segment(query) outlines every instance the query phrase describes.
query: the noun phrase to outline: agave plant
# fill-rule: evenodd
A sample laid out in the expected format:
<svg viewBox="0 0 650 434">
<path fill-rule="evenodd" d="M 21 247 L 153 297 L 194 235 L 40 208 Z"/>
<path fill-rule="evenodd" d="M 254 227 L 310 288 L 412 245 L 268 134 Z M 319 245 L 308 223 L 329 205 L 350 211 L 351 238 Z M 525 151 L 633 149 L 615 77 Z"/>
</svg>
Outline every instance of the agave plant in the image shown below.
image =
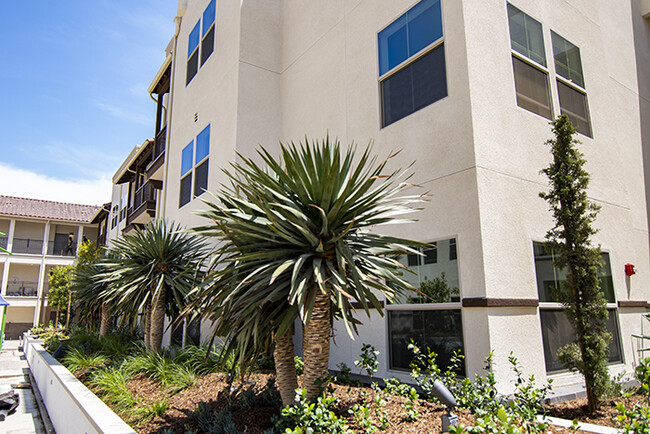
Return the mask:
<svg viewBox="0 0 650 434">
<path fill-rule="evenodd" d="M 355 317 L 353 304 L 358 302 L 369 317 L 371 307 L 383 315 L 383 308 L 377 294 L 382 292 L 389 301 L 399 292 L 413 289 L 401 276 L 405 268 L 395 257 L 405 252 L 416 253 L 421 243 L 371 232 L 376 226 L 412 220 L 397 220 L 398 216 L 413 212 L 423 195 L 401 196 L 409 177 L 399 170 L 385 173 L 388 159 L 380 162 L 370 154 L 370 145 L 357 155 L 354 144 L 342 150 L 341 144 L 328 138 L 320 142 L 280 145 L 281 159 L 277 160 L 262 147 L 258 152 L 264 167 L 241 155 L 232 172 L 226 171 L 232 185 L 220 191 L 207 211 L 201 213 L 212 223 L 195 229 L 201 234 L 218 237 L 217 266 L 212 269 L 205 284 L 195 290 L 196 300 L 204 318 L 215 318 L 214 334 L 230 337 L 225 349 L 237 352 L 240 361 L 249 360 L 273 341 L 279 387 L 285 405 L 294 401 L 296 384 L 291 335 L 293 322 L 299 317 L 304 327 L 304 381 L 310 400 L 320 393 L 319 385 L 328 375 L 329 347 L 332 319 L 340 318 L 352 336 L 359 322 Z"/>
<path fill-rule="evenodd" d="M 160 218 L 149 223 L 141 229 L 117 239 L 101 265 L 104 269 L 101 276 L 101 281 L 110 285 L 111 290 L 106 299 L 116 307 L 124 317 L 136 317 L 142 311 L 146 312 L 145 327 L 145 347 L 149 350 L 160 351 L 164 328 L 164 316 L 175 317 L 186 304 L 186 296 L 192 288 L 202 277 L 200 266 L 206 255 L 207 249 L 204 238 L 183 232 L 177 224 L 168 224 Z"/>
</svg>

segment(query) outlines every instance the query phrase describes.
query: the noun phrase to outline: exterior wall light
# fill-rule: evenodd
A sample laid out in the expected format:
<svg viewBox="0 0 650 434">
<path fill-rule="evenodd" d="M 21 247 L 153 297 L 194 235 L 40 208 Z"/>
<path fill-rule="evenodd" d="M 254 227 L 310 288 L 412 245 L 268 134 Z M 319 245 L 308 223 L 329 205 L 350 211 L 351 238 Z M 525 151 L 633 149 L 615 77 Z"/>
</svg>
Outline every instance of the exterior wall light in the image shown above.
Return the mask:
<svg viewBox="0 0 650 434">
<path fill-rule="evenodd" d="M 628 276 L 632 276 L 632 275 L 636 274 L 636 269 L 634 265 L 630 263 L 626 263 L 624 267 L 625 267 L 625 275 Z"/>
</svg>

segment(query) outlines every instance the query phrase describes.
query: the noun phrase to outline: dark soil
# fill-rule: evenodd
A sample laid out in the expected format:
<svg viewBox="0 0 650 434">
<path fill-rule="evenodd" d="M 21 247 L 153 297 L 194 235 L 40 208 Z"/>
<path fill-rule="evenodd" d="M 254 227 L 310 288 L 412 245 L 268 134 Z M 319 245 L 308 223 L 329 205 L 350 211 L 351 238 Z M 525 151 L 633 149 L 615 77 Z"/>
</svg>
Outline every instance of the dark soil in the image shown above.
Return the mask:
<svg viewBox="0 0 650 434">
<path fill-rule="evenodd" d="M 568 401 L 546 406 L 549 416 L 557 417 L 569 420 L 577 420 L 581 422 L 605 426 L 616 427 L 611 417 L 617 413 L 616 406 L 616 402 L 623 402 L 626 408 L 631 408 L 637 403 L 643 403 L 644 397 L 638 394 L 632 394 L 629 399 L 619 398 L 602 403 L 599 410 L 592 414 L 590 414 L 588 409 L 587 398 L 583 398 L 571 401 Z"/>
</svg>

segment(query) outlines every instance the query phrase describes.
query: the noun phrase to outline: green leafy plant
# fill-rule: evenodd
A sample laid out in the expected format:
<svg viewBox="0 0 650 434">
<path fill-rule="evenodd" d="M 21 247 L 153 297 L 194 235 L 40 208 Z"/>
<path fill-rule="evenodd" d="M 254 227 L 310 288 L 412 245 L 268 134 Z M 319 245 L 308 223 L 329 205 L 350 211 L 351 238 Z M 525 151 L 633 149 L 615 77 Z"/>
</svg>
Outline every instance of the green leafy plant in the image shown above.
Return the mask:
<svg viewBox="0 0 650 434">
<path fill-rule="evenodd" d="M 304 364 L 303 360 L 299 356 L 295 356 L 294 359 L 294 363 L 297 375 L 302 375 L 304 372 Z"/>
<path fill-rule="evenodd" d="M 87 354 L 77 348 L 71 348 L 62 359 L 62 364 L 73 373 L 85 368 L 103 366 L 109 359 L 105 356 L 97 353 Z"/>
<path fill-rule="evenodd" d="M 344 421 L 344 419 L 336 415 L 331 409 L 337 404 L 337 398 L 324 396 L 318 397 L 314 402 L 309 402 L 306 397 L 306 392 L 303 388 L 296 391 L 298 400 L 295 404 L 284 407 L 280 417 L 276 419 L 275 424 L 276 431 L 284 433 L 300 434 L 305 433 L 323 433 L 344 434 L 351 433 Z"/>
<path fill-rule="evenodd" d="M 392 377 L 384 380 L 384 387 L 387 392 L 394 395 L 405 397 L 409 397 L 414 390 L 417 396 L 417 392 L 411 385 L 403 383 L 398 379 L 394 377 Z"/>
<path fill-rule="evenodd" d="M 371 381 L 373 376 L 378 370 L 378 359 L 379 351 L 375 349 L 372 345 L 368 344 L 362 344 L 362 351 L 358 359 L 354 361 L 355 366 L 359 367 L 361 372 L 365 372 Z"/>
<path fill-rule="evenodd" d="M 72 303 L 70 290 L 70 286 L 73 269 L 72 265 L 66 266 L 57 266 L 52 269 L 49 276 L 49 291 L 47 295 L 48 305 L 54 307 L 57 312 L 57 324 L 63 325 L 68 314 L 68 306 Z"/>
</svg>

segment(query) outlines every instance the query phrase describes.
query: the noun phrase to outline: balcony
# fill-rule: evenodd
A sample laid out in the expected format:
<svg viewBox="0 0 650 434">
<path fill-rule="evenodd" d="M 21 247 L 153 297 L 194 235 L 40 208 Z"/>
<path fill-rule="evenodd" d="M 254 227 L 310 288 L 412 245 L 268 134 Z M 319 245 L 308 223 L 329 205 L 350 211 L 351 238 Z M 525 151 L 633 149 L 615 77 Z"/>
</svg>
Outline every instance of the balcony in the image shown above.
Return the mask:
<svg viewBox="0 0 650 434">
<path fill-rule="evenodd" d="M 56 256 L 76 256 L 77 244 L 78 243 L 74 243 L 69 247 L 67 240 L 65 241 L 48 241 L 48 250 L 46 254 Z"/>
<path fill-rule="evenodd" d="M 124 232 L 127 232 L 134 227 L 142 225 L 148 222 L 155 217 L 156 201 L 156 190 L 151 182 L 147 182 L 135 191 L 133 202 L 133 206 L 128 209 L 126 226 Z"/>
<path fill-rule="evenodd" d="M 163 165 L 165 158 L 166 134 L 166 126 L 164 126 L 156 135 L 154 140 L 151 161 L 146 168 L 146 173 L 147 179 L 152 179 L 162 181 L 163 175 Z"/>
<path fill-rule="evenodd" d="M 43 239 L 36 239 L 14 238 L 12 248 L 12 253 L 17 254 L 27 254 L 42 255 L 43 245 Z"/>
<path fill-rule="evenodd" d="M 15 283 L 9 281 L 5 294 L 6 296 L 15 297 L 37 297 L 37 289 L 38 287 L 37 282 L 27 281 L 19 281 Z"/>
</svg>

